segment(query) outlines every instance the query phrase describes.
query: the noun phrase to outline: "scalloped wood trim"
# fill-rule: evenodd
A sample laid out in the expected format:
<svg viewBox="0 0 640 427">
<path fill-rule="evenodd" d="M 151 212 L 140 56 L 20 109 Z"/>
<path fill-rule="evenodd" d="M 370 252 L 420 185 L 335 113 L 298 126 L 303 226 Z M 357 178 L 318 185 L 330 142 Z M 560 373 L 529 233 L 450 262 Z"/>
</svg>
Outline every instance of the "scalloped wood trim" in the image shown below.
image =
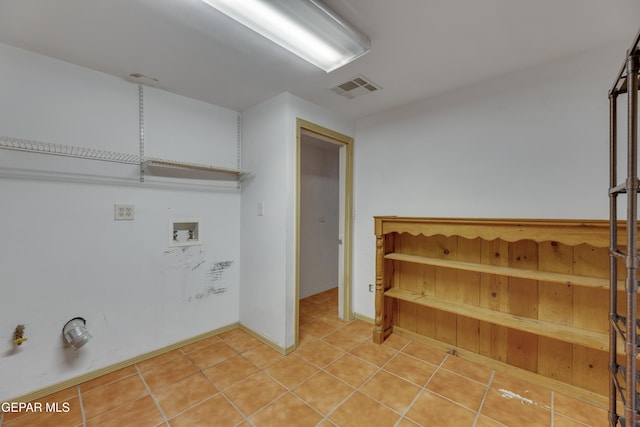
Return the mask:
<svg viewBox="0 0 640 427">
<path fill-rule="evenodd" d="M 375 232 L 377 236 L 392 233 L 407 233 L 415 236 L 419 235 L 428 236 L 440 235 L 447 236 L 458 236 L 468 239 L 481 238 L 485 240 L 494 240 L 499 239 L 511 242 L 522 240 L 534 240 L 538 242 L 553 241 L 572 246 L 583 244 L 588 244 L 597 247 L 609 247 L 609 220 L 572 220 L 550 219 L 490 219 L 468 218 L 428 218 L 375 216 Z M 618 242 L 623 245 L 626 240 L 626 222 L 620 221 L 618 228 Z"/>
</svg>

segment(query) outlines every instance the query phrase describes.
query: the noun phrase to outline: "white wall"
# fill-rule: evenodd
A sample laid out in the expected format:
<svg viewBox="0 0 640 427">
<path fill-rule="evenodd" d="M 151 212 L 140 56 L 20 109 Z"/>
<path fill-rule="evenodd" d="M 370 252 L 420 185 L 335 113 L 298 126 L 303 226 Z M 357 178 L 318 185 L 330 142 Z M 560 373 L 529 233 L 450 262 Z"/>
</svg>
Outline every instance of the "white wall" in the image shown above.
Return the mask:
<svg viewBox="0 0 640 427">
<path fill-rule="evenodd" d="M 288 348 L 294 344 L 295 262 L 296 169 L 296 119 L 300 118 L 347 135 L 354 135 L 353 123 L 337 114 L 287 93 L 283 93 L 242 113 L 242 141 L 243 167 L 255 171 L 255 177 L 244 185 L 242 197 L 241 242 L 241 281 L 240 316 L 242 323 L 281 347 Z M 264 216 L 257 216 L 257 205 L 260 201 L 264 203 Z"/>
<path fill-rule="evenodd" d="M 240 319 L 243 324 L 274 343 L 283 347 L 285 342 L 284 327 L 286 268 L 286 238 L 287 204 L 289 188 L 288 176 L 292 173 L 288 152 L 291 148 L 287 136 L 286 122 L 287 106 L 287 95 L 280 95 L 242 113 L 242 153 L 243 167 L 252 170 L 255 175 L 243 184 L 243 192 L 241 204 L 241 226 Z M 263 204 L 263 216 L 258 215 L 258 203 Z"/>
<path fill-rule="evenodd" d="M 375 243 L 372 217 L 376 215 L 466 217 L 583 218 L 608 218 L 608 91 L 620 66 L 626 47 L 624 42 L 509 75 L 421 102 L 362 119 L 357 122 L 355 153 L 355 194 L 356 208 L 354 266 L 355 311 L 367 316 L 374 317 L 374 294 L 368 292 L 367 285 L 375 283 Z"/>
<path fill-rule="evenodd" d="M 0 379 L 0 401 L 13 398 L 238 321 L 240 195 L 235 183 L 147 176 L 144 183 L 139 182 L 139 167 L 0 150 L 0 222 L 3 236 L 0 248 Z M 138 150 L 138 86 L 120 79 L 0 44 L 0 135 L 31 139 L 136 154 Z M 236 168 L 236 112 L 145 87 L 145 118 L 146 150 L 149 155 Z M 199 218 L 202 222 L 202 245 L 184 249 L 168 248 L 170 218 Z M 94 338 L 77 353 L 64 345 L 61 331 L 65 322 L 76 316 L 84 317 Z M 114 203 L 135 204 L 135 221 L 114 222 Z M 17 324 L 25 324 L 28 341 L 19 347 L 12 346 L 13 331 Z M 211 273 L 223 269 L 221 276 Z"/>
<path fill-rule="evenodd" d="M 339 146 L 326 142 L 314 142 L 312 137 L 303 134 L 302 138 L 300 162 L 300 261 L 299 299 L 305 298 L 338 286 L 338 260 L 339 210 Z"/>
</svg>

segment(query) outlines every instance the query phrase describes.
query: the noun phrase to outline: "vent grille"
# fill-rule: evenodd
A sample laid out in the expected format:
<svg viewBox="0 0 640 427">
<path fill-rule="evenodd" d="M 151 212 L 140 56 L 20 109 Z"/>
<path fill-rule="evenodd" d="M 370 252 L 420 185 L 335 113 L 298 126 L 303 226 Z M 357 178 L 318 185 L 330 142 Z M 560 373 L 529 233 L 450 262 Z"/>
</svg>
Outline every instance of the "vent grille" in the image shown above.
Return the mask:
<svg viewBox="0 0 640 427">
<path fill-rule="evenodd" d="M 334 92 L 350 99 L 369 93 L 377 91 L 381 89 L 381 87 L 362 75 L 359 75 L 350 80 L 339 85 L 331 89 Z"/>
</svg>

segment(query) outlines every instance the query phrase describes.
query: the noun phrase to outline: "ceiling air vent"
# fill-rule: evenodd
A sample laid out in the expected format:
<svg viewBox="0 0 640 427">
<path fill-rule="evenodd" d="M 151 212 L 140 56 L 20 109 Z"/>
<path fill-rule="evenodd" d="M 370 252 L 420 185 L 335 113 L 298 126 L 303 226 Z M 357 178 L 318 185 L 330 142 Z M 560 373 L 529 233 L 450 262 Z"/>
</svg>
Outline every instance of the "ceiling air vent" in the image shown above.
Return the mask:
<svg viewBox="0 0 640 427">
<path fill-rule="evenodd" d="M 331 89 L 333 91 L 338 94 L 346 97 L 352 99 L 361 95 L 377 91 L 381 89 L 381 87 L 362 75 L 360 75 L 354 78 Z"/>
</svg>

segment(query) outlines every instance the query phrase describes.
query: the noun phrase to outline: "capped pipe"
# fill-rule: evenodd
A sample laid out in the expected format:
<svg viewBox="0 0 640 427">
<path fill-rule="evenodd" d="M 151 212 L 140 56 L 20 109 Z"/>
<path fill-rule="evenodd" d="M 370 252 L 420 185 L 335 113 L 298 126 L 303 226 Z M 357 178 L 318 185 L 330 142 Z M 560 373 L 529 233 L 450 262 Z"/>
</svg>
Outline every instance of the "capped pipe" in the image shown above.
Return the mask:
<svg viewBox="0 0 640 427">
<path fill-rule="evenodd" d="M 67 343 L 70 345 L 76 350 L 80 349 L 83 346 L 92 338 L 86 327 L 86 319 L 79 317 L 74 318 L 67 322 L 63 328 L 63 334 Z"/>
</svg>

